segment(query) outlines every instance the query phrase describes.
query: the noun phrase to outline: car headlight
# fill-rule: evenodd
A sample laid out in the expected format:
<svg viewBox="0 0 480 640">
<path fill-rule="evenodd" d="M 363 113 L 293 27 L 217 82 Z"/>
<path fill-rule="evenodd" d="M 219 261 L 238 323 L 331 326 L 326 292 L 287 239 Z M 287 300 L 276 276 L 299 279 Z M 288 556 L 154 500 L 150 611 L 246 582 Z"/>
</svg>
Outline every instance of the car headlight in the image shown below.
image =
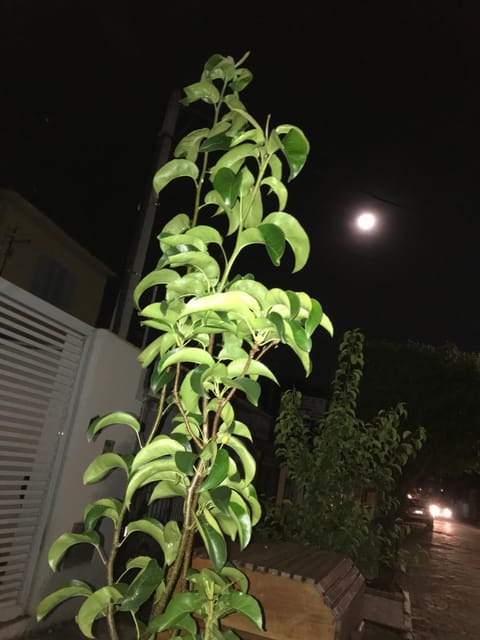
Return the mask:
<svg viewBox="0 0 480 640">
<path fill-rule="evenodd" d="M 449 519 L 452 517 L 452 511 L 450 508 L 446 507 L 442 510 L 442 517 Z"/>
<path fill-rule="evenodd" d="M 431 504 L 430 503 L 429 508 L 430 513 L 434 518 L 439 516 L 441 512 L 441 510 L 439 506 L 435 504 Z"/>
</svg>

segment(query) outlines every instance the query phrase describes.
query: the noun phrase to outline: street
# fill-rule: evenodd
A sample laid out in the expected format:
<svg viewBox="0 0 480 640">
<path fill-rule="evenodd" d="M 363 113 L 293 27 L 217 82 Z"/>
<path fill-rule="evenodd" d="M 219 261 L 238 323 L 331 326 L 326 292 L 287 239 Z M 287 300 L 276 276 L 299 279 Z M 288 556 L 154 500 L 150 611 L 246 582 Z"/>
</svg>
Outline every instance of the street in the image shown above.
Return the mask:
<svg viewBox="0 0 480 640">
<path fill-rule="evenodd" d="M 412 555 L 408 561 L 407 573 L 403 577 L 405 588 L 410 592 L 414 640 L 457 640 L 461 638 L 480 638 L 480 613 L 478 604 L 480 600 L 480 528 L 454 521 L 440 521 L 436 519 L 433 532 L 429 534 L 420 528 L 413 530 L 407 546 Z"/>
</svg>

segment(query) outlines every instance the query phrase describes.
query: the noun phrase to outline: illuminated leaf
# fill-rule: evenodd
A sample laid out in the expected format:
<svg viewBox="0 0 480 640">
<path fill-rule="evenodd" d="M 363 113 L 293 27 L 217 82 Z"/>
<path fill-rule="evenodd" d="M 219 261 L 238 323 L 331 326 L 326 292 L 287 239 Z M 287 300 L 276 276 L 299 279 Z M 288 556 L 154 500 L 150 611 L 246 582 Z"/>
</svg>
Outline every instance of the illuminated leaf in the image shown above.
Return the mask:
<svg viewBox="0 0 480 640">
<path fill-rule="evenodd" d="M 153 186 L 157 194 L 161 191 L 172 181 L 178 178 L 184 177 L 188 177 L 195 181 L 197 180 L 199 172 L 197 165 L 195 163 L 188 160 L 180 159 L 174 159 L 163 165 L 156 173 L 153 179 Z"/>
<path fill-rule="evenodd" d="M 118 468 L 123 469 L 128 476 L 129 471 L 128 466 L 123 457 L 115 453 L 107 453 L 97 456 L 89 465 L 83 475 L 83 484 L 94 484 L 102 479 L 113 470 Z"/>
<path fill-rule="evenodd" d="M 120 411 L 112 412 L 96 419 L 91 422 L 87 430 L 87 438 L 90 443 L 93 440 L 95 435 L 107 426 L 123 424 L 130 426 L 136 433 L 139 433 L 141 428 L 139 421 L 132 415 L 128 413 Z"/>
<path fill-rule="evenodd" d="M 83 596 L 88 597 L 92 592 L 91 586 L 79 580 L 71 580 L 63 586 L 58 589 L 41 600 L 37 607 L 36 614 L 37 623 L 41 620 L 60 604 L 73 597 Z"/>
<path fill-rule="evenodd" d="M 55 571 L 66 552 L 73 546 L 77 544 L 86 543 L 98 548 L 100 544 L 100 535 L 95 531 L 89 531 L 81 534 L 77 533 L 65 533 L 58 537 L 49 549 L 48 556 L 48 562 L 51 569 Z"/>
</svg>

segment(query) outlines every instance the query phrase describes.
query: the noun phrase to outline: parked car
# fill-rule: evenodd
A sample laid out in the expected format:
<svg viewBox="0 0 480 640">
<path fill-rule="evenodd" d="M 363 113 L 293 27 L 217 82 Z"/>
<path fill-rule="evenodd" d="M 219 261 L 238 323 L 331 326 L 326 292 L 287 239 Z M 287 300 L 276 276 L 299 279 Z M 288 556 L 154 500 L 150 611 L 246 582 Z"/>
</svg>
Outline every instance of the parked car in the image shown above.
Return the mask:
<svg viewBox="0 0 480 640">
<path fill-rule="evenodd" d="M 434 517 L 431 511 L 428 501 L 418 496 L 413 496 L 408 494 L 402 516 L 405 523 L 411 524 L 417 523 L 425 525 L 426 530 L 433 531 Z"/>
</svg>

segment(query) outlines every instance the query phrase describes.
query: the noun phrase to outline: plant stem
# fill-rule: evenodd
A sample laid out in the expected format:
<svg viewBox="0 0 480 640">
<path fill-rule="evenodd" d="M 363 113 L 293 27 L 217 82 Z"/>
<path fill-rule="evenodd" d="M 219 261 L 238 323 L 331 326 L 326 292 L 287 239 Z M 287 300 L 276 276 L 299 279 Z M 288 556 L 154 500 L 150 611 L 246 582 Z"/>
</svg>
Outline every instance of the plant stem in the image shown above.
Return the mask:
<svg viewBox="0 0 480 640">
<path fill-rule="evenodd" d="M 113 537 L 111 548 L 107 563 L 107 582 L 108 586 L 113 586 L 114 582 L 114 566 L 119 546 L 120 533 L 122 529 L 124 516 L 127 510 L 127 506 L 125 502 L 121 509 L 118 520 L 114 528 Z M 110 640 L 119 640 L 118 634 L 115 623 L 114 614 L 114 609 L 113 605 L 109 605 L 107 611 L 107 623 Z"/>
</svg>

